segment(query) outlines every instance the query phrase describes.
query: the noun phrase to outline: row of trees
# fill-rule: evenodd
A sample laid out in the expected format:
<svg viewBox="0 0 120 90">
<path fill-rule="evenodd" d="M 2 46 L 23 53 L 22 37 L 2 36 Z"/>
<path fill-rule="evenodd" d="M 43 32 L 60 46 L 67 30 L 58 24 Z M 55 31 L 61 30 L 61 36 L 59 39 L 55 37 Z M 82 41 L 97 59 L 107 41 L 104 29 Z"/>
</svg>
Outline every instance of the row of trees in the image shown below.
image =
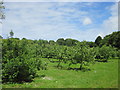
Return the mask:
<svg viewBox="0 0 120 90">
<path fill-rule="evenodd" d="M 36 72 L 37 70 L 41 70 L 46 64 L 43 63 L 40 58 L 46 58 L 51 59 L 49 58 L 54 58 L 59 60 L 57 67 L 60 67 L 60 64 L 63 63 L 68 63 L 70 67 L 71 64 L 78 64 L 80 65 L 79 69 L 82 70 L 84 66 L 88 66 L 90 63 L 95 61 L 95 59 L 102 61 L 107 61 L 109 58 L 120 57 L 119 55 L 120 51 L 120 43 L 119 41 L 120 37 L 120 33 L 119 31 L 107 36 L 102 39 L 99 35 L 96 39 L 95 42 L 85 42 L 87 41 L 80 42 L 77 40 L 72 39 L 68 39 L 64 40 L 63 38 L 58 39 L 56 42 L 52 40 L 49 41 L 49 42 L 46 40 L 28 40 L 24 38 L 21 40 L 18 39 L 20 38 L 13 38 L 13 36 L 14 34 L 12 30 L 10 33 L 10 37 L 8 39 L 4 39 L 2 38 L 4 37 L 0 36 L 0 43 L 3 45 L 0 45 L 0 49 L 2 49 L 0 53 L 2 54 L 2 82 L 14 82 L 31 81 L 36 76 Z M 3 14 L 2 9 L 4 9 L 3 2 L 0 2 L 0 19 L 4 19 L 5 17 L 4 12 Z"/>
<path fill-rule="evenodd" d="M 110 58 L 119 57 L 120 50 L 111 46 L 101 45 L 103 46 L 90 46 L 94 43 L 86 42 L 87 41 L 80 42 L 72 39 L 68 40 L 68 39 L 63 41 L 67 41 L 66 42 L 71 40 L 76 43 L 73 46 L 70 42 L 70 45 L 62 45 L 58 44 L 59 41 L 56 42 L 43 40 L 28 40 L 24 38 L 21 40 L 18 39 L 20 38 L 13 38 L 14 33 L 11 30 L 10 34 L 10 38 L 6 39 L 0 39 L 0 40 L 2 43 L 2 59 L 2 73 L 3 71 L 2 80 L 4 82 L 14 82 L 31 81 L 36 75 L 36 71 L 45 68 L 45 64 L 46 65 L 40 58 L 48 58 L 48 60 L 56 59 L 58 60 L 58 64 L 57 67 L 59 68 L 61 65 L 61 63 L 65 63 L 69 65 L 68 69 L 72 64 L 79 64 L 79 70 L 81 70 L 85 67 L 83 66 L 88 66 L 92 63 L 96 61 L 95 60 L 107 62 L 108 59 Z"/>
<path fill-rule="evenodd" d="M 96 42 L 86 42 L 87 45 L 91 47 L 98 47 L 96 46 L 102 47 L 104 45 L 108 46 L 111 45 L 113 47 L 120 49 L 120 40 L 119 42 L 120 38 L 120 31 L 116 31 L 118 32 L 113 32 L 112 34 L 106 35 L 102 40 L 102 37 L 100 36 L 97 37 L 95 41 Z M 56 42 L 53 40 L 48 40 L 50 41 L 44 40 L 39 40 L 39 43 L 50 44 L 54 45 L 55 44 L 67 46 L 76 46 L 79 41 L 80 43 L 80 41 L 73 39 L 69 38 L 65 39 L 63 38 L 59 38 Z M 13 31 L 11 29 L 10 36 L 7 38 L 12 38 L 14 35 Z M 0 36 L 1 39 L 4 39 L 2 38 L 4 37 Z M 34 40 L 34 42 L 37 42 L 37 40 Z M 19 41 L 19 38 L 15 38 L 18 39 Z M 22 38 L 25 39 L 27 38 Z M 83 40 L 82 42 L 84 42 Z"/>
</svg>

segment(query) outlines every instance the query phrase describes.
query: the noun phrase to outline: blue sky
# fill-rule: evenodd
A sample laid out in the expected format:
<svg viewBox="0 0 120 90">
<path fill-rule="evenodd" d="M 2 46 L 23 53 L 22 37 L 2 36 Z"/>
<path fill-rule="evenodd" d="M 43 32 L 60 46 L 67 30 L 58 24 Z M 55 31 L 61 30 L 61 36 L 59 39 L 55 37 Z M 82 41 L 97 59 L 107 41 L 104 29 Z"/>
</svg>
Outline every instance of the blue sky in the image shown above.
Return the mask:
<svg viewBox="0 0 120 90">
<path fill-rule="evenodd" d="M 111 2 L 6 2 L 5 5 L 6 8 L 4 12 L 5 12 L 6 18 L 7 19 L 3 20 L 3 27 L 2 34 L 5 38 L 10 31 L 12 29 L 15 34 L 14 37 L 22 38 L 35 39 L 55 40 L 57 40 L 59 38 L 71 38 L 76 39 L 81 41 L 85 40 L 90 41 L 94 41 L 98 35 L 102 36 L 103 37 L 106 35 L 118 30 L 118 26 L 117 22 L 118 18 L 117 12 L 118 6 L 117 8 L 117 3 Z"/>
</svg>

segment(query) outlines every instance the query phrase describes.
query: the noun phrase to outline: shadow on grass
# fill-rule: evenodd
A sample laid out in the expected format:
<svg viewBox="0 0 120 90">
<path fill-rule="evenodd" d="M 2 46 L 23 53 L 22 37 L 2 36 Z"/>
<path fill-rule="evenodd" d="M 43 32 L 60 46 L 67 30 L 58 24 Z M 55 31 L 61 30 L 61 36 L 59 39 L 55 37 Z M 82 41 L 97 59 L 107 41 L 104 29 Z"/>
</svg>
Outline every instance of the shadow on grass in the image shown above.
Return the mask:
<svg viewBox="0 0 120 90">
<path fill-rule="evenodd" d="M 82 69 L 78 68 L 74 68 L 68 67 L 70 68 L 66 67 L 63 67 L 61 64 L 58 68 L 55 64 L 55 66 L 52 66 L 58 69 L 64 70 L 68 70 L 81 71 L 83 72 L 90 71 L 92 70 L 89 68 L 87 68 L 83 67 Z"/>
<path fill-rule="evenodd" d="M 91 69 L 87 68 L 81 68 L 83 69 L 77 68 L 69 68 L 66 70 L 72 70 L 85 72 L 87 71 L 91 71 Z"/>
<path fill-rule="evenodd" d="M 47 75 L 38 75 L 40 76 L 36 76 L 42 78 L 46 76 Z"/>
<path fill-rule="evenodd" d="M 21 84 L 26 83 L 30 83 L 34 80 L 30 80 L 28 81 L 23 81 L 11 82 L 2 82 L 2 84 Z"/>
<path fill-rule="evenodd" d="M 26 83 L 30 83 L 34 81 L 33 79 L 29 80 L 19 81 L 14 82 L 16 81 L 12 82 L 8 82 L 6 81 L 7 82 L 2 82 L 2 84 L 21 84 Z M 46 76 L 47 75 L 37 75 L 34 77 L 38 77 L 42 78 Z"/>
<path fill-rule="evenodd" d="M 94 61 L 99 62 L 105 62 L 105 63 L 109 61 L 105 59 L 98 59 Z"/>
</svg>

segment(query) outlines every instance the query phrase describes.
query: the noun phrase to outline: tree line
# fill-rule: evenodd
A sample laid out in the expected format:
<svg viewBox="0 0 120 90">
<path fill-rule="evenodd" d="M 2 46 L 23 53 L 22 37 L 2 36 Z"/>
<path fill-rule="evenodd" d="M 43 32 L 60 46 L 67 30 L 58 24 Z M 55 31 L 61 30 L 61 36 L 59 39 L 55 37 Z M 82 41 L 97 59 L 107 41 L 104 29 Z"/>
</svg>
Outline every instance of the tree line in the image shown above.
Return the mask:
<svg viewBox="0 0 120 90">
<path fill-rule="evenodd" d="M 48 66 L 47 68 L 47 63 L 42 63 L 44 62 L 40 59 L 43 58 L 47 58 L 50 62 L 54 61 L 51 59 L 56 59 L 57 61 L 57 68 L 62 68 L 61 63 L 65 63 L 68 64 L 68 69 L 72 67 L 70 66 L 73 64 L 79 64 L 79 65 L 78 69 L 81 70 L 85 68 L 85 66 L 89 66 L 90 65 L 96 61 L 102 62 L 106 62 L 109 60 L 107 59 L 119 57 L 120 50 L 119 49 L 119 44 L 120 44 L 118 40 L 120 35 L 120 32 L 114 32 L 111 34 L 104 37 L 103 40 L 99 35 L 96 39 L 95 42 L 91 42 L 83 41 L 81 42 L 77 40 L 73 39 L 65 39 L 61 38 L 56 41 L 56 42 L 52 40 L 49 41 L 45 40 L 29 40 L 25 38 L 21 39 L 21 40 L 18 38 L 13 38 L 14 34 L 12 30 L 10 33 L 10 37 L 7 39 L 0 38 L 1 44 L 2 52 L 2 82 L 15 82 L 32 81 L 33 78 L 36 77 L 37 73 L 36 75 L 37 70 L 48 69 L 50 68 Z"/>
</svg>

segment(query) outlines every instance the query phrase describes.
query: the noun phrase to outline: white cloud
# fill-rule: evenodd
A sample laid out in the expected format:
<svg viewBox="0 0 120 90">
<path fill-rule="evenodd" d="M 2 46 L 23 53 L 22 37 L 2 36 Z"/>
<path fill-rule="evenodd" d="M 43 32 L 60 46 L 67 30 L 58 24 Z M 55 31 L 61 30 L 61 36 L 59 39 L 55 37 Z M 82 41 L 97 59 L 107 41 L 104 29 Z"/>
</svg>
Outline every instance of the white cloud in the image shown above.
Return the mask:
<svg viewBox="0 0 120 90">
<path fill-rule="evenodd" d="M 83 22 L 83 25 L 87 25 L 92 24 L 92 20 L 88 17 L 86 17 Z"/>
<path fill-rule="evenodd" d="M 110 34 L 115 31 L 118 31 L 118 3 L 115 3 L 115 4 L 108 8 L 106 9 L 111 11 L 110 12 L 111 16 L 109 18 L 104 20 L 102 24 L 101 22 L 101 25 L 97 27 L 95 27 L 90 30 L 91 29 L 88 30 L 91 40 L 95 40 L 97 36 L 101 36 L 102 38 L 109 34 Z"/>
<path fill-rule="evenodd" d="M 118 3 L 114 4 L 114 5 L 110 7 L 111 15 L 108 19 L 103 21 L 102 28 L 101 27 L 103 34 L 104 32 L 104 36 L 111 33 L 115 31 L 118 31 Z"/>
<path fill-rule="evenodd" d="M 71 23 L 70 25 L 69 21 L 71 20 L 72 22 L 74 19 L 75 18 L 79 18 L 81 20 L 80 18 L 87 14 L 85 11 L 75 11 L 77 10 L 73 8 L 61 7 L 62 4 L 64 6 L 65 4 L 68 5 L 68 3 L 59 3 L 57 7 L 60 7 L 56 10 L 52 9 L 50 9 L 58 3 L 15 3 L 11 4 L 9 3 L 7 4 L 6 2 L 6 9 L 8 9 L 8 11 L 6 13 L 6 20 L 4 22 L 4 33 L 9 33 L 9 32 L 12 28 L 15 33 L 15 37 L 19 37 L 21 38 L 23 37 L 37 39 L 41 38 L 44 39 L 54 39 L 54 40 L 64 36 L 66 36 L 64 37 L 70 36 L 65 33 L 71 34 L 68 32 L 70 32 L 74 30 L 74 33 L 77 29 L 74 24 Z M 74 14 L 69 14 L 69 13 L 73 13 Z"/>
<path fill-rule="evenodd" d="M 111 32 L 112 32 L 112 30 L 116 28 L 116 20 L 117 18 L 115 6 L 113 6 L 110 8 L 112 16 L 108 19 L 103 22 L 101 26 L 98 27 L 88 28 L 86 30 L 82 30 L 81 26 L 91 26 L 93 23 L 93 18 L 88 17 L 89 13 L 80 9 L 75 7 L 76 6 L 75 3 L 44 3 L 40 2 L 42 3 L 6 3 L 6 9 L 7 11 L 5 12 L 6 16 L 6 20 L 4 22 L 3 28 L 3 32 L 4 34 L 8 34 L 12 28 L 15 34 L 15 37 L 23 38 L 24 37 L 30 39 L 40 39 L 55 40 L 61 37 L 66 38 L 73 38 L 81 41 L 82 40 L 94 41 L 98 34 L 103 36 Z M 76 24 L 79 24 L 79 26 L 76 26 Z M 90 5 L 92 4 L 87 4 Z M 82 6 L 81 4 L 80 7 Z"/>
</svg>

